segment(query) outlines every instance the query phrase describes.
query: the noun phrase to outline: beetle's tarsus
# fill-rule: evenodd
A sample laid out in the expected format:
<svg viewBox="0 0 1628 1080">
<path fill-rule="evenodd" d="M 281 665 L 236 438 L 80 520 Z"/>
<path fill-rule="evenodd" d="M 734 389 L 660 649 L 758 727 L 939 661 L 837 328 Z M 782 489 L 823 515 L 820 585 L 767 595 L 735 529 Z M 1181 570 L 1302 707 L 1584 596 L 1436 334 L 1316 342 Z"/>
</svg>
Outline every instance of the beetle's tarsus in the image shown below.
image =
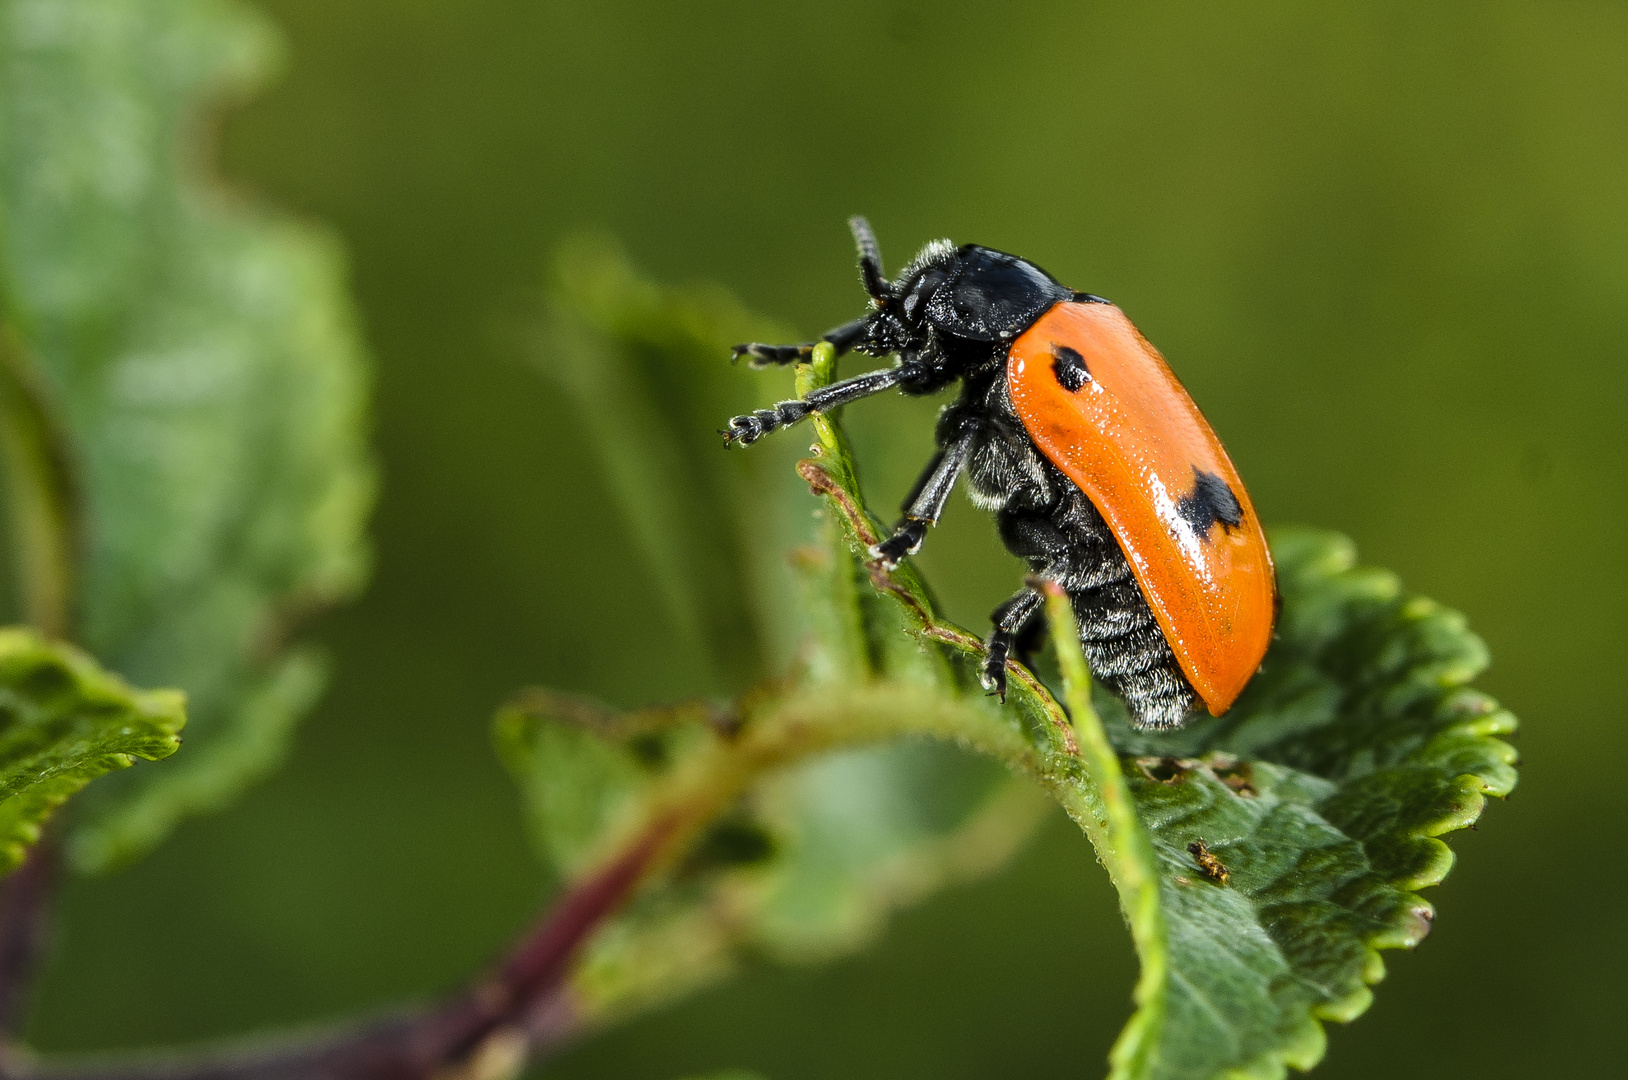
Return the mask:
<svg viewBox="0 0 1628 1080">
<path fill-rule="evenodd" d="M 888 570 L 895 568 L 904 558 L 915 555 L 921 549 L 930 521 L 907 517 L 891 536 L 869 547 L 868 553 L 871 558 L 877 560 Z"/>
<path fill-rule="evenodd" d="M 749 365 L 754 368 L 761 368 L 771 365 L 782 365 L 802 360 L 812 355 L 816 343 L 809 342 L 792 345 L 775 345 L 753 342 L 738 344 L 732 347 L 731 361 L 736 364 L 743 356 L 750 357 Z"/>
</svg>

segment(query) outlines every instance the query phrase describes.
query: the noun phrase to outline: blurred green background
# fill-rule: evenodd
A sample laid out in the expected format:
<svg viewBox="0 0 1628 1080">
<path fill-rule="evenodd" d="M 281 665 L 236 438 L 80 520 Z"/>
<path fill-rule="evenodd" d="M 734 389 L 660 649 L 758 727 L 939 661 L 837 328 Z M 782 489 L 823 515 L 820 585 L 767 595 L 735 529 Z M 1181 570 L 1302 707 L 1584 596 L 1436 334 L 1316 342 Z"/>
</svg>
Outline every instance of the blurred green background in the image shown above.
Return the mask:
<svg viewBox="0 0 1628 1080">
<path fill-rule="evenodd" d="M 1615 3 L 1261 5 L 833 2 L 793 5 L 497 0 L 279 0 L 263 4 L 287 33 L 287 77 L 220 123 L 225 174 L 342 232 L 377 367 L 376 425 L 385 474 L 371 591 L 315 628 L 337 658 L 337 680 L 286 770 L 224 815 L 192 823 L 142 865 L 68 888 L 31 1035 L 48 1050 L 149 1045 L 319 1019 L 455 985 L 522 926 L 544 887 L 486 733 L 493 706 L 516 686 L 537 681 L 631 705 L 715 689 L 671 659 L 664 617 L 574 412 L 521 342 L 554 244 L 585 228 L 610 230 L 658 281 L 718 280 L 755 308 L 812 334 L 861 310 L 843 218 L 868 213 L 892 265 L 941 234 L 1024 253 L 1070 284 L 1117 300 L 1168 356 L 1231 449 L 1265 520 L 1337 527 L 1414 589 L 1467 612 L 1496 658 L 1482 684 L 1524 719 L 1522 788 L 1455 843 L 1463 864 L 1432 894 L 1439 926 L 1417 955 L 1397 957 L 1367 1016 L 1332 1033 L 1324 1077 L 1615 1075 L 1627 988 L 1625 796 L 1613 768 L 1628 752 L 1623 683 L 1628 424 L 1628 7 Z M 1134 964 L 1103 873 L 1061 815 L 1011 872 L 902 916 L 880 948 L 826 968 L 762 972 L 576 1047 L 541 1071 L 553 1077 L 661 1080 L 709 1068 L 750 1065 L 775 1079 L 1094 1075 L 1128 1008 Z M 920 560 L 953 616 L 975 627 L 1016 582 L 989 522 L 959 497 Z M 928 452 L 934 403 L 892 398 L 850 413 L 873 502 L 890 508 Z"/>
</svg>

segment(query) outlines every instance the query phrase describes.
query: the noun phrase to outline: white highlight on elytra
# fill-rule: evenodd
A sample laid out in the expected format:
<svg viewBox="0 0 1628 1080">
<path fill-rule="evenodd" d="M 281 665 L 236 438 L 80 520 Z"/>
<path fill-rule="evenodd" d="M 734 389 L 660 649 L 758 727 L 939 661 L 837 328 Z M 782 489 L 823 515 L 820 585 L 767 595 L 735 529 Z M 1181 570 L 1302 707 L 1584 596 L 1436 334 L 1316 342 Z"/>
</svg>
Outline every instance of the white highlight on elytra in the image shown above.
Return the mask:
<svg viewBox="0 0 1628 1080">
<path fill-rule="evenodd" d="M 1148 477 L 1156 510 L 1160 518 L 1164 521 L 1191 564 L 1202 574 L 1208 566 L 1204 560 L 1202 539 L 1180 513 L 1176 502 L 1157 474 L 1150 471 Z"/>
</svg>

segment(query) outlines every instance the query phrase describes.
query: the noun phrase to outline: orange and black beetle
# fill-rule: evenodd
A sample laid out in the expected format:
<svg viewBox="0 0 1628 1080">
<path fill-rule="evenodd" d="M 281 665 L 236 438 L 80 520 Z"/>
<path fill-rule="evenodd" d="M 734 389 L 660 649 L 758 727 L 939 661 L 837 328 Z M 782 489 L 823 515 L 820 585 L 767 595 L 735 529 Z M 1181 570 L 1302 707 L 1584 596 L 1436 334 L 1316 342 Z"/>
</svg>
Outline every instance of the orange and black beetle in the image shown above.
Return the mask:
<svg viewBox="0 0 1628 1080">
<path fill-rule="evenodd" d="M 1271 555 L 1247 493 L 1217 437 L 1163 359 L 1112 302 L 1066 288 L 1029 261 L 976 245 L 929 244 L 895 281 L 885 279 L 870 226 L 859 217 L 850 222 L 859 248 L 861 276 L 873 310 L 823 337 L 838 350 L 899 357 L 893 367 L 861 375 L 729 421 L 726 442 L 747 444 L 778 428 L 891 387 L 910 394 L 933 393 L 960 379 L 963 393 L 940 414 L 937 452 L 908 499 L 898 529 L 870 552 L 889 567 L 917 551 L 964 469 L 973 501 L 995 513 L 1003 542 L 1041 577 L 1061 584 L 1072 599 L 1086 656 L 1096 676 L 1125 701 L 1135 722 L 1151 729 L 1180 726 L 1200 701 L 1216 716 L 1228 709 L 1257 669 L 1272 635 L 1276 593 Z M 1028 588 L 995 610 L 982 676 L 985 687 L 1004 693 L 1007 659 L 1016 642 L 1038 623 L 1041 596 Z M 757 364 L 790 362 L 810 355 L 814 343 L 785 346 L 745 344 L 734 349 Z"/>
</svg>

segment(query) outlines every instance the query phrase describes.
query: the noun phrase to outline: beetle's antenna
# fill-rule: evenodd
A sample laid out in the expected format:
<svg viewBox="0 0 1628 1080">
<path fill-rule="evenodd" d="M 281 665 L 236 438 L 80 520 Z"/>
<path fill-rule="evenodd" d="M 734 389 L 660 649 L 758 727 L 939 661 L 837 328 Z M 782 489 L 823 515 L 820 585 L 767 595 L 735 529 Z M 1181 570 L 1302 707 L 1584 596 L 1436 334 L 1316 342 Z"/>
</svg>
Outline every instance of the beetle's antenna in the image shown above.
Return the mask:
<svg viewBox="0 0 1628 1080">
<path fill-rule="evenodd" d="M 893 291 L 883 272 L 878 244 L 869 223 L 863 216 L 855 215 L 849 219 L 848 223 L 858 249 L 860 270 L 865 290 L 879 305 L 892 298 Z"/>
</svg>

